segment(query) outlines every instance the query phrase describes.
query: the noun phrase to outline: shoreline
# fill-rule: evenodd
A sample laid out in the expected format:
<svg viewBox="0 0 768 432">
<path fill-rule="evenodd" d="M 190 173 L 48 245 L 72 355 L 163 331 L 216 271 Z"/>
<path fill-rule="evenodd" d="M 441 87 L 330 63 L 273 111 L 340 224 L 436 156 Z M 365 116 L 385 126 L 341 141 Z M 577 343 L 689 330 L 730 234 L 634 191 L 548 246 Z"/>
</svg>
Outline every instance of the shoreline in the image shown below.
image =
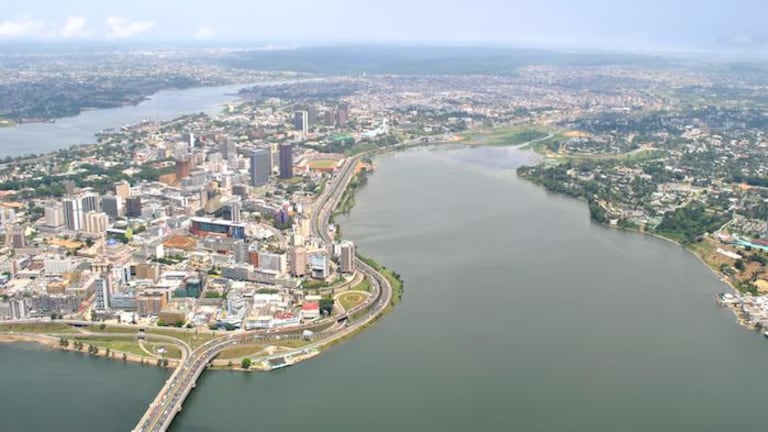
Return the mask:
<svg viewBox="0 0 768 432">
<path fill-rule="evenodd" d="M 164 366 L 158 365 L 155 358 L 140 356 L 136 354 L 117 350 L 110 350 L 110 356 L 106 356 L 106 352 L 102 346 L 98 353 L 94 354 L 86 352 L 76 349 L 72 346 L 60 346 L 56 337 L 42 334 L 14 333 L 0 333 L 0 343 L 7 344 L 30 343 L 39 345 L 53 350 L 66 351 L 82 354 L 87 357 L 103 357 L 108 360 L 134 363 L 144 366 L 148 366 L 159 367 L 174 370 L 179 362 L 179 359 L 168 359 L 168 365 Z"/>
</svg>

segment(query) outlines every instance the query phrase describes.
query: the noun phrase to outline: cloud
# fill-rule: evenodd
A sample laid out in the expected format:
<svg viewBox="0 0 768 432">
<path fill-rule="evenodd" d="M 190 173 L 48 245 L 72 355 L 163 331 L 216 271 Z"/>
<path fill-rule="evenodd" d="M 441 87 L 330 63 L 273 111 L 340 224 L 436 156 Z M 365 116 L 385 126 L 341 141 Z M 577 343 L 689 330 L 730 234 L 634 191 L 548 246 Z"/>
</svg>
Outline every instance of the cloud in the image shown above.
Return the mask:
<svg viewBox="0 0 768 432">
<path fill-rule="evenodd" d="M 199 27 L 195 34 L 195 37 L 199 39 L 205 39 L 209 38 L 213 36 L 215 32 L 213 28 L 209 26 L 202 26 L 200 27 Z"/>
<path fill-rule="evenodd" d="M 46 26 L 44 22 L 35 19 L 28 15 L 22 15 L 14 20 L 9 20 L 0 22 L 0 38 L 16 38 L 39 37 L 43 36 L 45 32 Z"/>
<path fill-rule="evenodd" d="M 108 28 L 107 37 L 114 38 L 128 38 L 151 30 L 155 26 L 155 22 L 151 21 L 131 21 L 125 18 L 112 16 L 106 19 L 105 23 Z"/>
<path fill-rule="evenodd" d="M 63 38 L 81 37 L 86 36 L 90 33 L 85 28 L 87 20 L 84 16 L 71 16 L 67 17 L 63 25 L 56 34 Z"/>
</svg>

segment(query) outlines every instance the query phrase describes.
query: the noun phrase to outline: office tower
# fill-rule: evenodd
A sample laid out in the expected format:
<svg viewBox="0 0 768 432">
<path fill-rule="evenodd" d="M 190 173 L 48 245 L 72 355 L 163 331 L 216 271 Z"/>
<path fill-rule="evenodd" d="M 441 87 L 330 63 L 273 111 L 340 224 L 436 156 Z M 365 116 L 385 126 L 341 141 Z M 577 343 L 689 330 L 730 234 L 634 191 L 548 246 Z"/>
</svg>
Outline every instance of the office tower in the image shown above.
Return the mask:
<svg viewBox="0 0 768 432">
<path fill-rule="evenodd" d="M 252 186 L 260 186 L 264 185 L 268 182 L 271 169 L 271 157 L 268 149 L 260 148 L 261 149 L 256 149 L 252 152 L 250 160 L 250 178 Z"/>
<path fill-rule="evenodd" d="M 343 241 L 340 246 L 341 251 L 340 256 L 340 267 L 342 273 L 350 273 L 354 272 L 355 246 L 352 242 L 348 241 Z"/>
<path fill-rule="evenodd" d="M 345 103 L 341 103 L 338 107 L 336 115 L 336 125 L 340 127 L 346 126 L 349 116 L 349 105 Z"/>
<path fill-rule="evenodd" d="M 234 261 L 239 264 L 247 262 L 248 258 L 248 246 L 244 240 L 238 240 L 233 244 L 232 248 Z"/>
<path fill-rule="evenodd" d="M 299 131 L 306 135 L 309 129 L 309 115 L 307 111 L 296 111 L 294 114 L 294 126 L 295 130 Z"/>
<path fill-rule="evenodd" d="M 236 223 L 241 221 L 241 204 L 239 201 L 235 201 L 230 203 L 230 219 L 232 222 L 236 222 Z"/>
<path fill-rule="evenodd" d="M 105 195 L 101 198 L 102 206 L 102 211 L 108 215 L 111 220 L 115 220 L 121 216 L 123 208 L 122 203 L 122 198 L 118 196 L 109 194 Z"/>
<path fill-rule="evenodd" d="M 45 206 L 44 210 L 45 220 L 45 225 L 52 228 L 59 227 L 64 225 L 64 213 L 62 205 L 58 203 L 50 203 Z"/>
<path fill-rule="evenodd" d="M 79 231 L 81 228 L 82 217 L 84 213 L 81 200 L 75 197 L 65 198 L 62 202 L 63 208 L 64 224 L 67 230 L 74 231 Z"/>
<path fill-rule="evenodd" d="M 83 214 L 90 211 L 100 211 L 100 203 L 99 196 L 93 193 L 87 193 L 80 196 L 80 197 Z"/>
<path fill-rule="evenodd" d="M 126 200 L 126 215 L 129 217 L 135 217 L 133 218 L 141 217 L 142 209 L 141 197 L 131 197 Z"/>
<path fill-rule="evenodd" d="M 290 272 L 291 276 L 298 277 L 302 277 L 306 274 L 307 262 L 307 257 L 306 250 L 302 247 L 297 247 L 291 251 L 290 258 Z"/>
<path fill-rule="evenodd" d="M 130 184 L 126 180 L 114 183 L 114 192 L 116 196 L 120 197 L 124 200 L 130 196 L 131 188 Z"/>
<path fill-rule="evenodd" d="M 90 233 L 97 234 L 102 233 L 106 231 L 109 225 L 109 218 L 106 213 L 90 211 L 85 214 L 84 224 L 83 228 L 85 232 Z"/>
<path fill-rule="evenodd" d="M 192 164 L 190 159 L 187 157 L 182 159 L 177 159 L 175 162 L 176 181 L 179 182 L 184 179 L 190 176 Z"/>
<path fill-rule="evenodd" d="M 14 249 L 18 249 L 26 247 L 26 239 L 24 235 L 24 229 L 17 226 L 13 224 L 7 224 L 6 227 L 6 245 L 10 246 Z"/>
<path fill-rule="evenodd" d="M 221 147 L 220 151 L 224 159 L 227 160 L 229 168 L 236 166 L 237 156 L 237 152 L 235 143 L 228 137 L 224 137 L 221 141 Z"/>
<path fill-rule="evenodd" d="M 289 179 L 293 177 L 293 165 L 292 144 L 287 143 L 285 144 L 281 144 L 279 148 L 279 177 L 282 179 Z"/>
<path fill-rule="evenodd" d="M 308 105 L 306 110 L 308 114 L 308 123 L 310 127 L 314 126 L 316 124 L 317 120 L 317 108 L 313 105 Z"/>
<path fill-rule="evenodd" d="M 111 292 L 109 280 L 107 277 L 103 277 L 96 280 L 94 288 L 95 298 L 95 304 L 94 306 L 96 311 L 105 311 L 110 310 L 111 306 Z"/>
</svg>

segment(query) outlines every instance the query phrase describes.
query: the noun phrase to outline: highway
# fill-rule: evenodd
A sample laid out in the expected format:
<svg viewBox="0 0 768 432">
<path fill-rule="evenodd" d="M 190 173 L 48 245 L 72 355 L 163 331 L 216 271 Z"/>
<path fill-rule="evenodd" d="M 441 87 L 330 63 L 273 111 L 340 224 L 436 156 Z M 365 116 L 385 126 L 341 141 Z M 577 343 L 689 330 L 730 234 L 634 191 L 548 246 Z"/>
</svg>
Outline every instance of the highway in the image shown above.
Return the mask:
<svg viewBox="0 0 768 432">
<path fill-rule="evenodd" d="M 229 346 L 249 340 L 258 335 L 263 335 L 264 331 L 241 331 L 212 339 L 185 356 L 135 427 L 134 432 L 155 432 L 167 430 L 200 376 L 216 356 Z M 360 328 L 376 319 L 392 301 L 392 286 L 384 276 L 357 257 L 355 261 L 358 270 L 371 281 L 372 293 L 365 302 L 346 312 L 346 316 L 350 317 L 363 310 L 368 311 L 359 318 L 337 329 L 321 332 L 313 336 L 314 342 L 295 351 L 296 353 L 313 348 L 319 348 L 350 335 Z M 360 156 L 348 158 L 334 180 L 330 181 L 321 195 L 317 199 L 312 213 L 311 226 L 313 234 L 328 242 L 333 242 L 328 229 L 329 219 L 352 178 Z M 286 329 L 281 332 L 270 333 L 268 337 L 277 337 L 287 332 L 287 337 L 299 337 L 294 333 L 307 325 L 299 328 Z"/>
</svg>

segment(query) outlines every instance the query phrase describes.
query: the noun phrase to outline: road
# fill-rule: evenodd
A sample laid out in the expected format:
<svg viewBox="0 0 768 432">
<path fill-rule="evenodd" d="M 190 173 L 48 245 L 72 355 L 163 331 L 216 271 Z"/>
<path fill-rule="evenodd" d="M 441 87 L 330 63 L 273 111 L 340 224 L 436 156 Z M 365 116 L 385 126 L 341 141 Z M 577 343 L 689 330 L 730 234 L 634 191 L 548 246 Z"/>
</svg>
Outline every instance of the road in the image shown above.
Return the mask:
<svg viewBox="0 0 768 432">
<path fill-rule="evenodd" d="M 134 432 L 155 432 L 167 430 L 189 393 L 194 388 L 199 377 L 218 354 L 229 346 L 245 341 L 252 340 L 254 336 L 263 335 L 264 331 L 242 331 L 212 339 L 185 356 L 135 427 Z M 366 309 L 365 314 L 351 322 L 347 320 L 346 325 L 313 335 L 314 342 L 295 351 L 296 353 L 309 349 L 322 347 L 338 340 L 349 336 L 378 317 L 392 301 L 392 286 L 384 276 L 361 260 L 356 258 L 356 269 L 371 281 L 372 295 L 363 303 L 346 312 L 346 316 L 351 317 Z M 355 156 L 347 160 L 333 181 L 329 182 L 322 194 L 317 199 L 312 213 L 311 226 L 314 234 L 327 242 L 332 242 L 328 227 L 330 217 L 352 178 L 356 167 L 361 156 Z M 269 337 L 276 337 L 288 332 L 288 337 L 299 337 L 294 333 L 302 328 L 293 328 L 270 334 Z"/>
</svg>

